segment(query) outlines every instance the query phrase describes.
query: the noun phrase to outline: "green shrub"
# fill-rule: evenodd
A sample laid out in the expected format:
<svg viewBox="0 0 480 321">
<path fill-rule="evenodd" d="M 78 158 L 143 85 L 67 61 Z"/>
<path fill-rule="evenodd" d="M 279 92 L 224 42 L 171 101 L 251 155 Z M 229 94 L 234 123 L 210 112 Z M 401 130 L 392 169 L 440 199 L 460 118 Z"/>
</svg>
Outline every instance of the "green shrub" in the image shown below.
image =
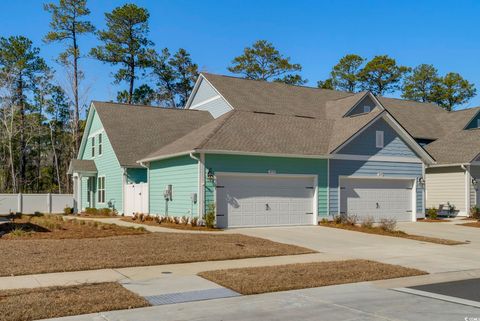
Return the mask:
<svg viewBox="0 0 480 321">
<path fill-rule="evenodd" d="M 427 210 L 427 214 L 428 218 L 432 219 L 434 220 L 438 218 L 438 211 L 437 209 L 433 207 L 434 208 L 430 208 Z"/>
<path fill-rule="evenodd" d="M 470 217 L 477 220 L 480 220 L 480 208 L 477 206 L 473 206 L 470 210 Z"/>
<path fill-rule="evenodd" d="M 205 215 L 205 225 L 209 228 L 213 228 L 215 225 L 215 205 L 212 203 L 210 203 L 207 208 L 207 211 Z"/>
<path fill-rule="evenodd" d="M 364 217 L 361 223 L 361 227 L 363 228 L 372 229 L 375 221 L 373 217 L 371 216 L 367 216 L 365 217 Z"/>
<path fill-rule="evenodd" d="M 95 208 L 94 208 L 89 207 L 85 208 L 85 213 L 88 215 L 96 215 L 98 214 L 98 210 Z"/>
<path fill-rule="evenodd" d="M 63 211 L 64 215 L 69 215 L 73 214 L 73 210 L 75 210 L 71 207 L 65 207 Z"/>
<path fill-rule="evenodd" d="M 322 224 L 328 224 L 329 222 L 330 221 L 326 218 L 322 218 L 320 222 Z"/>
</svg>

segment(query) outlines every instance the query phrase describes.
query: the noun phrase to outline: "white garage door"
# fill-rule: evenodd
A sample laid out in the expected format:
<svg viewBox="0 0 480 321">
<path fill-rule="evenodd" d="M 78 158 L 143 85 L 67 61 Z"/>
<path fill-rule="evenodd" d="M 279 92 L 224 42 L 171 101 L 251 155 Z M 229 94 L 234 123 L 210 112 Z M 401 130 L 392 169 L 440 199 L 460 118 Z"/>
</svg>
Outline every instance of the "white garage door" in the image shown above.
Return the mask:
<svg viewBox="0 0 480 321">
<path fill-rule="evenodd" d="M 344 178 L 340 180 L 340 212 L 343 214 L 356 215 L 360 218 L 368 216 L 372 216 L 377 221 L 383 218 L 394 218 L 398 221 L 412 221 L 412 194 L 413 180 L 379 179 L 366 179 Z"/>
<path fill-rule="evenodd" d="M 312 225 L 314 221 L 314 204 L 313 199 L 315 194 L 314 177 L 298 177 L 265 175 L 259 176 L 234 176 L 222 175 L 217 177 L 217 223 L 219 227 L 244 227 L 290 225 Z"/>
</svg>

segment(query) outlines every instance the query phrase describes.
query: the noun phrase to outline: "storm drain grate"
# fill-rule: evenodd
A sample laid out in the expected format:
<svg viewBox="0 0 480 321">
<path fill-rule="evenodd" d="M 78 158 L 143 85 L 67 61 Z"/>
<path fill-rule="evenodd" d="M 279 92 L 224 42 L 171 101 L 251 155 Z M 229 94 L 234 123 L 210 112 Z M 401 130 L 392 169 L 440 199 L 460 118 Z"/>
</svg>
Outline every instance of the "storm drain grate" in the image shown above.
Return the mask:
<svg viewBox="0 0 480 321">
<path fill-rule="evenodd" d="M 215 288 L 217 289 L 212 289 L 192 291 L 186 292 L 165 294 L 161 295 L 147 296 L 144 298 L 149 301 L 150 304 L 155 305 L 160 305 L 180 303 L 196 301 L 224 298 L 240 296 L 240 294 L 229 289 L 223 288 Z"/>
</svg>

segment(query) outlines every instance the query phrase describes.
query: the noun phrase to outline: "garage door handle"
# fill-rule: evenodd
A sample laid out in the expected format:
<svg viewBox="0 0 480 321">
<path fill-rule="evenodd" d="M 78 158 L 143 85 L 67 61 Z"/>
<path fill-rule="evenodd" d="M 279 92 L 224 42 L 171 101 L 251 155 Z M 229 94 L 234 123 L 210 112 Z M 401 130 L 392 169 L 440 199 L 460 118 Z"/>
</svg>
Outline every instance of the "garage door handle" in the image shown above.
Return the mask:
<svg viewBox="0 0 480 321">
<path fill-rule="evenodd" d="M 304 213 L 307 215 L 313 215 L 313 212 L 306 212 L 308 213 Z"/>
<path fill-rule="evenodd" d="M 377 201 L 376 206 L 376 208 L 379 209 L 380 207 L 379 203 Z"/>
<path fill-rule="evenodd" d="M 271 209 L 270 208 L 268 204 L 265 204 L 265 208 L 267 211 Z"/>
</svg>

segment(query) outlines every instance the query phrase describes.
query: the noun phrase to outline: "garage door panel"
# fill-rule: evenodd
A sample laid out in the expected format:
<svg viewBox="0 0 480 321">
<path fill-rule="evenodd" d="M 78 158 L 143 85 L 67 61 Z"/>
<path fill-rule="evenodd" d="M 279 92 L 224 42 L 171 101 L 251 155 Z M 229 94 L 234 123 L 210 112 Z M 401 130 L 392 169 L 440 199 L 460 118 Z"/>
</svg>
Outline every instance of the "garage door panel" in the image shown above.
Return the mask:
<svg viewBox="0 0 480 321">
<path fill-rule="evenodd" d="M 217 184 L 223 187 L 217 190 L 217 214 L 224 215 L 217 218 L 218 225 L 223 227 L 290 225 L 297 225 L 312 224 L 313 216 L 306 217 L 306 213 L 313 213 L 313 203 L 314 191 L 312 187 L 314 180 L 309 177 L 279 177 L 271 176 L 265 177 L 219 176 Z"/>
<path fill-rule="evenodd" d="M 412 216 L 412 196 L 413 180 L 373 179 L 363 179 L 349 178 L 341 180 L 341 195 L 340 204 L 341 212 L 350 215 L 356 215 L 362 218 L 367 216 L 371 216 L 377 221 L 383 218 L 394 218 L 400 221 L 410 221 Z"/>
</svg>

